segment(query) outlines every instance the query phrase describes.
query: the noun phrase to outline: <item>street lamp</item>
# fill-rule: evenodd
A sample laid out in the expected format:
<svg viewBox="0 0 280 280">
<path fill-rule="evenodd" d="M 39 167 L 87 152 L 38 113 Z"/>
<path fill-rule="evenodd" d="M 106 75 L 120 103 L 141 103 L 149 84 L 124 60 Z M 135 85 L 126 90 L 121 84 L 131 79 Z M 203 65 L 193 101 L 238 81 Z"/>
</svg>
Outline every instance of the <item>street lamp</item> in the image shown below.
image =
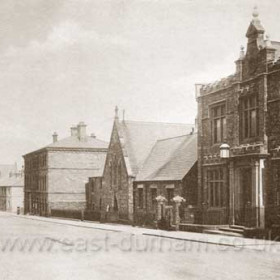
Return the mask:
<svg viewBox="0 0 280 280">
<path fill-rule="evenodd" d="M 230 150 L 230 146 L 226 143 L 223 143 L 220 147 L 220 158 L 227 160 L 226 161 L 226 162 L 228 173 L 227 179 L 229 192 L 230 194 L 230 180 L 229 175 L 230 177 L 229 166 Z M 232 194 L 232 209 L 233 213 L 232 216 L 232 220 L 233 226 L 235 223 L 235 192 L 233 188 Z M 234 186 L 232 186 L 233 187 L 234 189 Z"/>
<path fill-rule="evenodd" d="M 223 158 L 228 159 L 229 157 L 230 146 L 228 144 L 224 143 L 220 146 L 220 157 Z"/>
</svg>

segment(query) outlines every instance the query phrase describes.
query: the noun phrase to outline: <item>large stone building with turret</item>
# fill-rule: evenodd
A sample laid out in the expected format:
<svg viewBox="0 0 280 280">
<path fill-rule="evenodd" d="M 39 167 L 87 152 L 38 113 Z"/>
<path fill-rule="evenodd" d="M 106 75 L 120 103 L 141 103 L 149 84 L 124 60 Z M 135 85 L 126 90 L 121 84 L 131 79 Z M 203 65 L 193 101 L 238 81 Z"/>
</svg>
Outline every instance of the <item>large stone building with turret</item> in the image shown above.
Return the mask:
<svg viewBox="0 0 280 280">
<path fill-rule="evenodd" d="M 199 202 L 202 212 L 201 220 L 205 224 L 228 224 L 246 227 L 261 228 L 269 227 L 275 224 L 280 224 L 280 77 L 280 42 L 273 41 L 265 34 L 265 30 L 259 19 L 258 11 L 255 9 L 246 34 L 247 40 L 247 49 L 241 48 L 240 56 L 236 61 L 236 70 L 234 74 L 211 84 L 196 84 L 196 94 L 198 106 L 198 166 Z M 219 155 L 223 148 L 229 149 L 229 154 L 225 153 L 225 159 Z"/>
</svg>

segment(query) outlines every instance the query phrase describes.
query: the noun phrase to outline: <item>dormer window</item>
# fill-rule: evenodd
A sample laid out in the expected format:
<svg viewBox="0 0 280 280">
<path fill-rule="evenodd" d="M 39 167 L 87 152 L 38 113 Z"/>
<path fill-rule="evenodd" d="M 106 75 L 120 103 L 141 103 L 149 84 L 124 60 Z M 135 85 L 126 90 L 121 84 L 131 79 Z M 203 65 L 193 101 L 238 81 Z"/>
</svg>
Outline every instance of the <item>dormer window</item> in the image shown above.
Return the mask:
<svg viewBox="0 0 280 280">
<path fill-rule="evenodd" d="M 221 143 L 225 140 L 226 136 L 226 107 L 225 103 L 219 103 L 221 104 L 211 107 L 211 112 L 212 132 L 212 138 L 213 144 Z"/>
</svg>

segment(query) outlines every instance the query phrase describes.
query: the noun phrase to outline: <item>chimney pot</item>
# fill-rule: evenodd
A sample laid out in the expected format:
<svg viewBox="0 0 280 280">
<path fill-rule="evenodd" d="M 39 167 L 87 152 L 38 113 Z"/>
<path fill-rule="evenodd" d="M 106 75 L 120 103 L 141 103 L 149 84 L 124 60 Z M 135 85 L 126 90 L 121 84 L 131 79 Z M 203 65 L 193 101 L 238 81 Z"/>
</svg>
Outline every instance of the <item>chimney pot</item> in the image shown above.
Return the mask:
<svg viewBox="0 0 280 280">
<path fill-rule="evenodd" d="M 85 140 L 86 138 L 86 124 L 84 122 L 80 122 L 77 127 L 78 132 L 78 136 L 79 140 Z"/>
<path fill-rule="evenodd" d="M 78 135 L 78 131 L 77 126 L 73 125 L 71 128 L 71 136 L 77 136 Z"/>
<path fill-rule="evenodd" d="M 53 143 L 57 142 L 58 140 L 58 135 L 55 131 L 52 136 L 53 138 Z"/>
</svg>

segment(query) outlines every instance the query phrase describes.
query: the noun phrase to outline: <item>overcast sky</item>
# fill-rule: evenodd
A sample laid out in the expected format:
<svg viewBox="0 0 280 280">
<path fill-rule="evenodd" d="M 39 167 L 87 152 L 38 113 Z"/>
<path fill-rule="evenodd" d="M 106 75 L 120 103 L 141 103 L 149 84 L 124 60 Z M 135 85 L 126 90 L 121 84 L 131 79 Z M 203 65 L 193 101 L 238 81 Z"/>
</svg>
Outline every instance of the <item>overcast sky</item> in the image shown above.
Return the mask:
<svg viewBox="0 0 280 280">
<path fill-rule="evenodd" d="M 0 137 L 0 163 L 20 163 L 21 155 L 32 151 L 50 143 L 52 132 L 57 131 L 60 139 L 69 135 L 71 125 L 83 120 L 88 126 L 88 133 L 94 132 L 98 138 L 109 140 L 114 114 L 114 106 L 118 105 L 121 111 L 126 109 L 126 119 L 134 120 L 193 123 L 196 115 L 196 104 L 194 96 L 194 83 L 211 82 L 234 72 L 234 60 L 238 57 L 240 46 L 246 44 L 245 34 L 251 20 L 254 5 L 258 4 L 259 18 L 272 39 L 280 40 L 280 25 L 279 21 L 280 1 L 222 0 L 97 0 L 29 0 L 21 1 L 0 1 L 0 86 L 1 100 L 0 114 L 2 127 Z"/>
</svg>

